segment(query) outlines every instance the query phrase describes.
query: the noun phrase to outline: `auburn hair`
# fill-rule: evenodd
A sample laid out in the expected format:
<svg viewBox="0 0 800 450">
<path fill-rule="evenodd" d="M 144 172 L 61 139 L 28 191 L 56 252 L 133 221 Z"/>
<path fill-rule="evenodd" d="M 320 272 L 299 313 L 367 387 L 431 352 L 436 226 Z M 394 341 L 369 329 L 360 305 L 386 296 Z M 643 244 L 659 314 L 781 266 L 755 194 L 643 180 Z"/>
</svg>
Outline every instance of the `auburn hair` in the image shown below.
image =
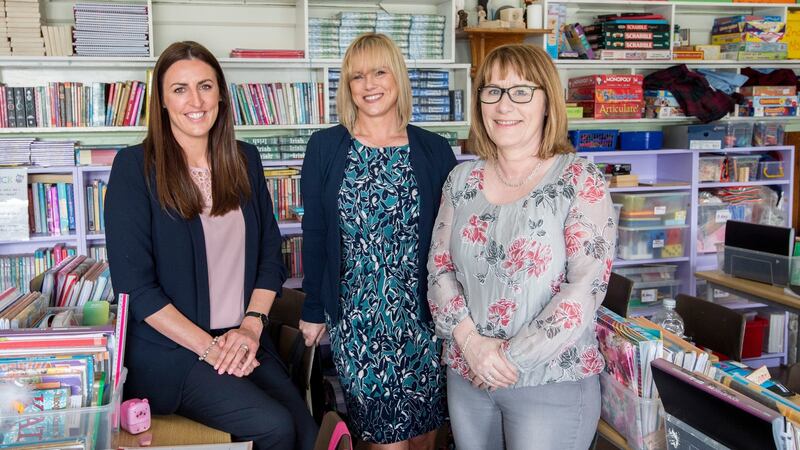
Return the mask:
<svg viewBox="0 0 800 450">
<path fill-rule="evenodd" d="M 150 187 L 153 177 L 155 182 L 156 196 L 162 208 L 174 211 L 185 220 L 197 217 L 203 210 L 203 196 L 191 177 L 184 152 L 173 133 L 169 115 L 164 107 L 163 94 L 163 80 L 165 72 L 176 62 L 184 60 L 199 60 L 209 65 L 215 72 L 220 97 L 217 117 L 209 133 L 207 156 L 211 174 L 213 204 L 210 212 L 211 216 L 220 216 L 239 207 L 241 202 L 249 198 L 252 192 L 247 171 L 246 155 L 239 149 L 235 138 L 230 94 L 219 61 L 203 46 L 191 40 L 172 44 L 162 52 L 153 70 L 150 97 L 149 117 L 147 134 L 143 143 L 145 175 Z"/>
<path fill-rule="evenodd" d="M 488 135 L 482 114 L 481 103 L 479 99 L 479 89 L 485 86 L 490 80 L 493 70 L 497 68 L 503 78 L 511 71 L 521 78 L 529 81 L 540 87 L 546 96 L 546 112 L 542 137 L 537 156 L 541 159 L 547 159 L 556 154 L 570 153 L 575 151 L 567 138 L 567 118 L 563 90 L 557 70 L 549 55 L 541 48 L 526 44 L 507 44 L 494 49 L 486 56 L 477 70 L 473 82 L 474 87 L 471 104 L 470 150 L 485 160 L 495 160 L 498 156 L 497 147 Z"/>
</svg>

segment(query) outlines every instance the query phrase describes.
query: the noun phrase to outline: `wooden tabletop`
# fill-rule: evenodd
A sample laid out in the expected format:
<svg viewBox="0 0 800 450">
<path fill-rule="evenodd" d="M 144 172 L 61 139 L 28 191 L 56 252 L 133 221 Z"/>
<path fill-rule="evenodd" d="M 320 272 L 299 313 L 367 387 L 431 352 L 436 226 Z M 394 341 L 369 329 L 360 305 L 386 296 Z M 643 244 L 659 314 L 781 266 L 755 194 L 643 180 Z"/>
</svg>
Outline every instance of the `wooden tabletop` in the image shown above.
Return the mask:
<svg viewBox="0 0 800 450">
<path fill-rule="evenodd" d="M 697 278 L 706 280 L 712 283 L 758 297 L 776 304 L 777 304 L 800 311 L 800 298 L 787 294 L 782 287 L 730 276 L 720 271 L 701 271 L 695 273 Z"/>
<path fill-rule="evenodd" d="M 597 429 L 598 434 L 604 438 L 616 447 L 620 449 L 627 450 L 631 450 L 627 443 L 626 439 L 603 419 L 601 418 L 598 424 Z"/>
</svg>

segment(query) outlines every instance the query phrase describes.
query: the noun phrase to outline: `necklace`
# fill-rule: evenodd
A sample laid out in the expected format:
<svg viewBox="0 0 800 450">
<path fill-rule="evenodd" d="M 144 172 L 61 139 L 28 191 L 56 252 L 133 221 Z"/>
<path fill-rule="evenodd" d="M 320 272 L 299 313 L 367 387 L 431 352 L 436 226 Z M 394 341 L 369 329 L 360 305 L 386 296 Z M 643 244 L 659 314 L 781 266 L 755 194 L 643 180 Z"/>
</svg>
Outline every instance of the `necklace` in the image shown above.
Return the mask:
<svg viewBox="0 0 800 450">
<path fill-rule="evenodd" d="M 530 181 L 534 176 L 542 165 L 543 161 L 539 160 L 538 164 L 534 167 L 530 174 L 522 180 L 516 183 L 513 183 L 507 180 L 496 162 L 493 163 L 493 168 L 500 182 L 504 185 L 510 188 L 518 188 L 524 185 Z"/>
</svg>

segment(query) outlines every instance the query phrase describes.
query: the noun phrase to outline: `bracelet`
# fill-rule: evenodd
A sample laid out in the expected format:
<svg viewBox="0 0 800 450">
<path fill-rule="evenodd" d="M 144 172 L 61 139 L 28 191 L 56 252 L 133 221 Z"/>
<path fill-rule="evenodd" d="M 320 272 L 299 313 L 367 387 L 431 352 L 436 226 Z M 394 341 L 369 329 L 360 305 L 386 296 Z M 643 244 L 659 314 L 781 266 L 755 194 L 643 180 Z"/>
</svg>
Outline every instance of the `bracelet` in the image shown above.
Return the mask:
<svg viewBox="0 0 800 450">
<path fill-rule="evenodd" d="M 468 335 L 465 340 L 462 349 L 462 355 L 466 356 L 467 349 L 471 339 L 476 333 L 477 335 L 477 330 L 472 329 Z"/>
<path fill-rule="evenodd" d="M 219 337 L 220 336 L 214 336 L 211 342 L 202 355 L 198 357 L 199 362 L 200 361 L 204 361 L 206 359 L 210 352 L 213 346 L 214 346 L 218 343 Z"/>
</svg>

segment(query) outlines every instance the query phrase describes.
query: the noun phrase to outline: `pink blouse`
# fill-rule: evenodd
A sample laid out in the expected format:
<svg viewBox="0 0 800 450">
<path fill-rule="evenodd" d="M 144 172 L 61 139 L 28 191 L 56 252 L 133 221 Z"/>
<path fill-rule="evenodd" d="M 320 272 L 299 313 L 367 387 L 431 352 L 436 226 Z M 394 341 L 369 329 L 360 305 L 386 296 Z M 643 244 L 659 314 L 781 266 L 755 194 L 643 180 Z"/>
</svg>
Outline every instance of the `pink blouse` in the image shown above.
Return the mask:
<svg viewBox="0 0 800 450">
<path fill-rule="evenodd" d="M 210 216 L 210 211 L 213 204 L 211 178 L 209 169 L 191 167 L 190 171 L 192 178 L 200 190 L 204 198 L 204 209 L 200 216 L 205 240 L 209 287 L 210 307 L 210 328 L 215 329 L 239 326 L 244 316 L 245 230 L 245 223 L 240 207 L 221 216 Z"/>
</svg>

